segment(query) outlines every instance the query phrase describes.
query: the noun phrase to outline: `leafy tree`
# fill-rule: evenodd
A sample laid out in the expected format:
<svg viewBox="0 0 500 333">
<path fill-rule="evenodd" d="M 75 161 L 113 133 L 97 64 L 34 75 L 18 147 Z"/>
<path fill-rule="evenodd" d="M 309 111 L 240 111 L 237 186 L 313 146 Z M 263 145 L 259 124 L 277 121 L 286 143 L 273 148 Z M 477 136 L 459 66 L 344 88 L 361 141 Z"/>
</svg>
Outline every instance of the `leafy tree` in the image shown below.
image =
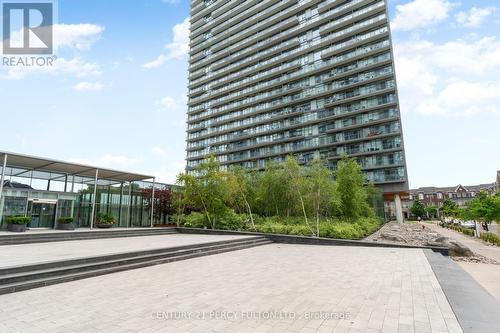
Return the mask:
<svg viewBox="0 0 500 333">
<path fill-rule="evenodd" d="M 256 184 L 256 199 L 258 207 L 258 211 L 263 215 L 270 216 L 285 216 L 284 213 L 290 205 L 294 205 L 294 202 L 290 203 L 290 184 L 285 181 L 284 176 L 283 168 L 272 161 L 269 161 L 265 170 L 260 173 L 254 173 L 253 177 Z"/>
<path fill-rule="evenodd" d="M 348 220 L 353 220 L 361 216 L 370 214 L 370 209 L 367 203 L 367 192 L 364 186 L 364 177 L 361 166 L 353 159 L 345 157 L 344 156 L 337 166 L 337 170 L 335 171 L 336 183 L 336 196 L 338 197 L 339 203 L 338 208 L 340 215 Z"/>
<path fill-rule="evenodd" d="M 172 205 L 176 215 L 176 223 L 177 227 L 181 227 L 181 216 L 188 214 L 193 210 L 193 206 L 189 205 L 186 199 L 186 187 L 184 186 L 176 186 L 172 188 Z M 177 175 L 176 184 L 181 185 L 182 183 L 183 174 Z"/>
<path fill-rule="evenodd" d="M 182 174 L 177 178 L 182 190 L 175 193 L 172 205 L 179 218 L 176 223 L 180 224 L 180 214 L 190 210 L 200 213 L 186 220 L 187 224 L 199 226 L 201 222 L 212 228 L 241 228 L 241 221 L 245 225 L 245 218 L 238 216 L 235 212 L 249 216 L 253 228 L 256 229 L 255 219 L 258 215 L 279 218 L 275 221 L 290 221 L 291 225 L 304 222 L 302 232 L 319 236 L 322 223 L 330 223 L 323 219 L 334 216 L 352 222 L 358 221 L 362 217 L 373 217 L 373 211 L 369 205 L 379 205 L 383 195 L 371 185 L 366 185 L 361 166 L 353 159 L 343 158 L 339 163 L 336 171 L 332 172 L 321 159 L 315 159 L 308 165 L 300 165 L 295 157 L 289 156 L 284 163 L 279 164 L 269 161 L 265 170 L 261 172 L 248 172 L 240 167 L 232 168 L 228 171 L 223 171 L 214 157 L 210 157 L 197 167 L 192 174 Z M 309 222 L 315 219 L 315 228 Z"/>
<path fill-rule="evenodd" d="M 425 207 L 425 212 L 428 218 L 434 218 L 436 216 L 437 212 L 437 206 L 432 205 L 432 206 Z"/>
<path fill-rule="evenodd" d="M 413 215 L 417 217 L 421 217 L 425 215 L 426 213 L 425 207 L 421 201 L 419 200 L 415 200 L 410 210 L 412 214 Z"/>
<path fill-rule="evenodd" d="M 368 204 L 372 209 L 374 213 L 379 216 L 383 216 L 385 207 L 384 206 L 384 199 L 382 191 L 376 187 L 373 183 L 369 183 L 369 184 L 365 186 L 365 188 L 367 196 L 367 202 Z"/>
<path fill-rule="evenodd" d="M 448 198 L 444 200 L 442 210 L 444 216 L 449 217 L 456 217 L 459 212 L 459 208 L 457 204 L 453 201 L 450 199 Z"/>
<path fill-rule="evenodd" d="M 290 201 L 295 195 L 299 200 L 301 209 L 304 219 L 306 225 L 311 228 L 312 233 L 313 231 L 310 226 L 307 215 L 304 199 L 304 195 L 302 191 L 307 185 L 306 180 L 301 173 L 301 168 L 298 163 L 297 158 L 293 156 L 289 156 L 283 165 L 284 179 L 286 186 L 287 184 L 285 195 Z M 289 213 L 291 207 L 289 205 Z"/>
<path fill-rule="evenodd" d="M 500 197 L 495 195 L 496 196 L 488 196 L 488 194 L 484 192 L 479 192 L 476 198 L 469 203 L 465 210 L 467 215 L 471 219 L 481 221 L 489 223 L 495 220 L 500 220 Z"/>
<path fill-rule="evenodd" d="M 211 228 L 216 229 L 218 219 L 222 218 L 229 209 L 227 205 L 230 193 L 228 185 L 226 173 L 220 170 L 220 165 L 215 157 L 211 156 L 199 165 L 195 172 L 197 176 L 186 174 L 182 174 L 179 178 L 180 182 L 185 188 L 185 198 L 186 202 L 191 204 L 196 207 L 200 207 L 204 213 Z"/>
<path fill-rule="evenodd" d="M 172 204 L 172 191 L 169 187 L 165 187 L 161 189 L 155 189 L 154 194 L 154 220 L 166 224 L 168 216 L 172 215 L 176 211 Z M 151 209 L 153 192 L 152 187 L 151 188 L 142 189 L 142 196 L 145 201 L 148 212 Z"/>
<path fill-rule="evenodd" d="M 307 169 L 307 179 L 309 183 L 308 193 L 312 204 L 314 215 L 316 219 L 316 235 L 319 235 L 320 225 L 320 216 L 327 214 L 330 209 L 331 208 L 334 196 L 334 189 L 333 174 L 331 171 L 321 159 L 315 158 Z"/>
<path fill-rule="evenodd" d="M 240 167 L 234 167 L 228 174 L 228 183 L 230 194 L 230 199 L 233 205 L 238 208 L 243 205 L 245 210 L 248 214 L 253 228 L 255 229 L 255 225 L 252 210 L 250 203 L 250 198 L 254 196 L 254 192 L 252 186 L 250 185 L 251 181 L 251 174 L 246 172 Z"/>
</svg>

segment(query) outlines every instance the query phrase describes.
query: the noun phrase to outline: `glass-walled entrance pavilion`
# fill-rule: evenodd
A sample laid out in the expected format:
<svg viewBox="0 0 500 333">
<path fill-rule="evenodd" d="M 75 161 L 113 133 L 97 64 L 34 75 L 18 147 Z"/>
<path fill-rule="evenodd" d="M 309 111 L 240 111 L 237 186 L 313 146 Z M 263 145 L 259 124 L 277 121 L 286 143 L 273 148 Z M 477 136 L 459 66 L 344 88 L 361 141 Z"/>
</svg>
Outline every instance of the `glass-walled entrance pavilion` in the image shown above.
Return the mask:
<svg viewBox="0 0 500 333">
<path fill-rule="evenodd" d="M 100 214 L 111 215 L 116 222 L 115 227 L 151 227 L 159 222 L 160 217 L 155 212 L 155 191 L 161 191 L 171 186 L 157 183 L 154 176 L 145 175 L 60 161 L 38 157 L 0 151 L 0 229 L 6 229 L 6 219 L 10 216 L 26 216 L 31 218 L 29 228 L 54 228 L 61 217 L 72 217 L 77 227 L 95 228 L 96 217 Z"/>
</svg>

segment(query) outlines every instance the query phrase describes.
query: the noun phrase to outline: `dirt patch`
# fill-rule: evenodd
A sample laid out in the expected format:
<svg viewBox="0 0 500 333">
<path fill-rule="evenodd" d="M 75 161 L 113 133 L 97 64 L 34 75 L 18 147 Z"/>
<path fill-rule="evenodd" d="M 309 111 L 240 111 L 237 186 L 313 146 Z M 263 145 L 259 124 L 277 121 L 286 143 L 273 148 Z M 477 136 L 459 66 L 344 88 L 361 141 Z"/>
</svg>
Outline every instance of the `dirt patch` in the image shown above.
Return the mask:
<svg viewBox="0 0 500 333">
<path fill-rule="evenodd" d="M 427 243 L 432 241 L 441 236 L 441 235 L 427 228 L 422 228 L 421 224 L 413 223 L 404 223 L 400 224 L 396 222 L 391 222 L 386 224 L 375 233 L 365 238 L 366 241 L 374 241 L 398 244 L 401 244 L 417 246 L 426 246 Z"/>
<path fill-rule="evenodd" d="M 424 223 L 404 223 L 400 224 L 396 222 L 391 222 L 384 225 L 383 227 L 373 234 L 363 239 L 366 241 L 380 242 L 396 244 L 400 244 L 416 246 L 422 246 L 437 245 L 435 241 L 443 237 L 442 235 L 426 227 Z M 493 264 L 500 264 L 496 261 L 473 252 L 471 256 L 452 256 L 453 260 L 462 262 Z M 454 239 L 449 239 L 453 242 L 457 242 Z"/>
</svg>

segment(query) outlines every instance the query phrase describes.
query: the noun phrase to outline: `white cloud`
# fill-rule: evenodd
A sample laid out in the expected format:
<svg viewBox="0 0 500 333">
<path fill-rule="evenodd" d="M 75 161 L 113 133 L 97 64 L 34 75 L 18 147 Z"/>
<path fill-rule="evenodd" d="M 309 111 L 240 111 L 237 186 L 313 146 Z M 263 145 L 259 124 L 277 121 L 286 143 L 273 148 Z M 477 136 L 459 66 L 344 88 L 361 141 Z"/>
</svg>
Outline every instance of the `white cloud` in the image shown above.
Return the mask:
<svg viewBox="0 0 500 333">
<path fill-rule="evenodd" d="M 73 58 L 68 60 L 64 58 L 59 58 L 54 61 L 52 66 L 15 66 L 8 68 L 7 73 L 1 76 L 6 79 L 10 79 L 19 80 L 24 78 L 29 75 L 36 74 L 48 74 L 53 75 L 70 74 L 78 78 L 95 77 L 99 77 L 102 73 L 99 64 L 87 62 L 79 58 Z"/>
<path fill-rule="evenodd" d="M 158 105 L 165 109 L 171 110 L 176 108 L 178 105 L 178 103 L 172 97 L 168 96 L 167 96 L 158 101 L 157 104 Z"/>
<path fill-rule="evenodd" d="M 178 174 L 185 171 L 186 163 L 184 159 L 173 160 L 170 158 L 164 160 L 164 163 L 161 164 L 163 167 L 159 169 L 150 171 L 150 173 L 156 176 L 156 180 L 159 182 L 163 182 L 171 184 L 174 184 L 176 180 Z"/>
<path fill-rule="evenodd" d="M 491 113 L 500 114 L 500 41 L 492 37 L 487 37 L 477 40 L 460 40 L 439 44 L 423 40 L 411 41 L 395 45 L 395 56 L 401 103 L 403 111 L 414 111 L 427 114 L 454 115 L 470 115 L 480 113 Z"/>
<path fill-rule="evenodd" d="M 156 146 L 152 148 L 151 151 L 154 155 L 161 156 L 165 156 L 166 154 L 166 153 L 165 149 L 164 149 L 160 147 Z"/>
<path fill-rule="evenodd" d="M 398 56 L 395 60 L 413 60 L 417 62 L 422 66 L 433 66 L 437 68 L 445 70 L 454 75 L 473 75 L 475 76 L 484 75 L 488 76 L 492 74 L 492 70 L 500 70 L 500 41 L 495 37 L 483 37 L 485 38 L 468 40 L 462 39 L 439 44 L 424 40 L 411 40 L 400 44 L 396 43 L 395 48 Z"/>
<path fill-rule="evenodd" d="M 391 23 L 391 28 L 394 30 L 411 30 L 430 27 L 448 18 L 450 10 L 456 5 L 446 0 L 415 0 L 406 4 L 398 5 L 396 7 L 396 15 L 394 19 Z"/>
<path fill-rule="evenodd" d="M 95 91 L 100 91 L 107 87 L 106 86 L 106 85 L 101 82 L 97 81 L 93 82 L 84 81 L 80 82 L 74 86 L 73 85 L 73 89 L 80 92 Z"/>
<path fill-rule="evenodd" d="M 496 7 L 487 7 L 483 8 L 473 7 L 468 11 L 463 11 L 459 12 L 456 16 L 456 21 L 460 24 L 468 27 L 477 28 L 483 23 L 485 19 L 496 11 Z"/>
<path fill-rule="evenodd" d="M 190 23 L 188 17 L 181 23 L 175 25 L 172 30 L 173 32 L 173 41 L 165 45 L 166 53 L 160 55 L 154 60 L 143 65 L 144 68 L 149 69 L 156 68 L 162 65 L 169 60 L 172 59 L 180 60 L 185 58 L 189 52 L 189 27 Z"/>
<path fill-rule="evenodd" d="M 500 81 L 492 82 L 469 82 L 460 80 L 451 83 L 441 90 L 438 94 L 418 105 L 416 110 L 422 113 L 443 114 L 473 115 L 484 112 L 491 113 L 498 113 L 500 116 Z"/>
<path fill-rule="evenodd" d="M 54 52 L 57 53 L 61 47 L 66 47 L 71 49 L 84 50 L 89 50 L 92 45 L 101 38 L 105 29 L 103 26 L 92 24 L 53 24 L 53 44 Z M 18 35 L 22 35 L 22 29 L 11 33 L 15 36 Z"/>
<path fill-rule="evenodd" d="M 64 46 L 81 50 L 88 50 L 96 41 L 100 39 L 105 27 L 93 24 L 56 24 L 54 27 L 54 47 L 57 52 L 58 47 Z"/>
<path fill-rule="evenodd" d="M 171 114 L 170 123 L 172 125 L 179 128 L 184 128 L 186 124 L 187 116 L 187 100 L 188 100 L 186 95 L 182 95 L 177 98 L 175 98 L 168 96 L 156 101 L 155 104 L 158 107 L 159 111 L 166 111 Z"/>
<path fill-rule="evenodd" d="M 150 62 L 143 64 L 142 66 L 147 69 L 151 69 L 159 67 L 165 63 L 169 58 L 166 56 L 162 54 L 163 55 L 160 55 L 154 60 Z"/>
<path fill-rule="evenodd" d="M 0 74 L 0 78 L 20 80 L 31 74 L 48 74 L 53 75 L 70 74 L 78 78 L 91 77 L 96 77 L 101 75 L 101 69 L 98 64 L 85 61 L 78 57 L 68 59 L 63 57 L 58 57 L 51 66 L 15 66 L 9 67 L 3 66 L 4 73 Z M 56 24 L 54 27 L 54 48 L 56 53 L 62 47 L 79 50 L 88 50 L 95 42 L 101 38 L 104 27 L 92 24 Z"/>
</svg>

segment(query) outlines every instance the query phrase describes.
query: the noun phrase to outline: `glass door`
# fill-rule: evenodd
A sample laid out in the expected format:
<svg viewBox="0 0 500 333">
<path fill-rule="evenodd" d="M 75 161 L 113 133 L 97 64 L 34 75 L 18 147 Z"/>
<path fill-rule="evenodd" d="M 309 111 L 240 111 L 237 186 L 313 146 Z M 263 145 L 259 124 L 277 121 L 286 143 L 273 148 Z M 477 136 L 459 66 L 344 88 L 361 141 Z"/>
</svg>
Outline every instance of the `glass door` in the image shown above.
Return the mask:
<svg viewBox="0 0 500 333">
<path fill-rule="evenodd" d="M 28 209 L 32 219 L 29 225 L 30 228 L 53 228 L 54 224 L 56 209 L 56 204 L 51 203 L 47 203 L 37 202 L 30 201 Z"/>
</svg>

